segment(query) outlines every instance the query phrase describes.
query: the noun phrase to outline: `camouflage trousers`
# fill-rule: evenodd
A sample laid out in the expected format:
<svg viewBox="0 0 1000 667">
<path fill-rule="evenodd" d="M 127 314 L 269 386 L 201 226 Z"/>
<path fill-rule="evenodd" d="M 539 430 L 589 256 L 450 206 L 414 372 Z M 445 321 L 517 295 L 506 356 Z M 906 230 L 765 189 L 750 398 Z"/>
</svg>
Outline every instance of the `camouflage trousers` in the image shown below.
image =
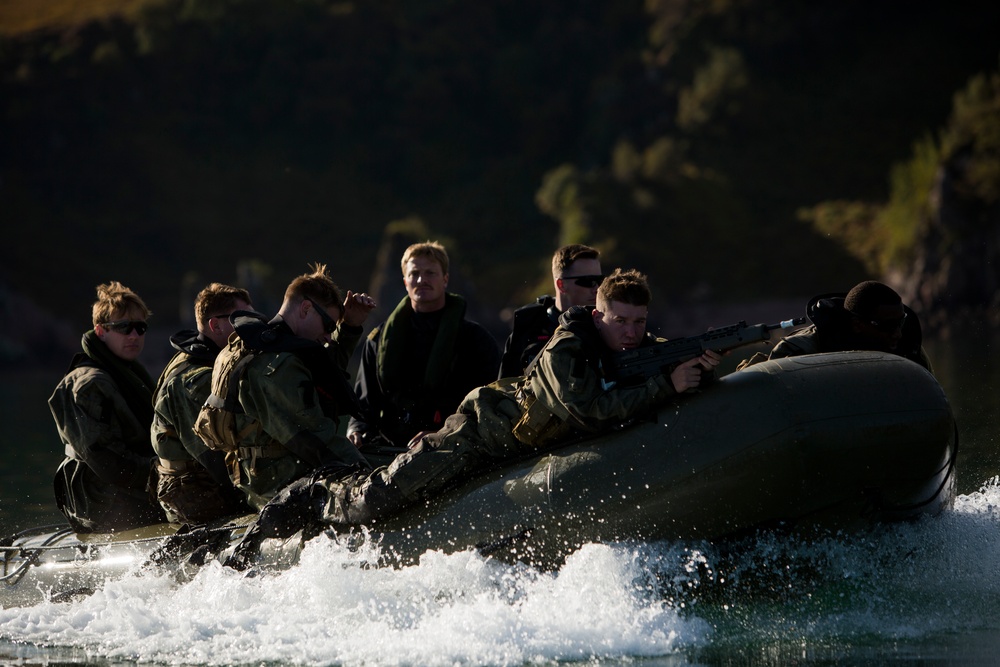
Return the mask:
<svg viewBox="0 0 1000 667">
<path fill-rule="evenodd" d="M 440 430 L 423 438 L 418 445 L 396 457 L 389 466 L 377 469 L 366 476 L 356 476 L 352 479 L 326 482 L 328 497 L 323 519 L 326 523 L 337 525 L 363 524 L 395 513 L 413 502 L 430 497 L 504 461 L 526 454 L 535 448 L 517 440 L 512 433 L 513 426 L 523 413 L 512 394 L 492 385 L 475 389 L 466 396 L 456 413 L 448 417 Z"/>
<path fill-rule="evenodd" d="M 249 513 L 251 509 L 244 500 L 242 493 L 232 487 L 226 488 L 219 485 L 203 467 L 192 462 L 190 467 L 182 471 L 173 471 L 158 465 L 156 490 L 157 500 L 165 512 L 170 523 L 201 524 L 220 518 Z"/>
</svg>

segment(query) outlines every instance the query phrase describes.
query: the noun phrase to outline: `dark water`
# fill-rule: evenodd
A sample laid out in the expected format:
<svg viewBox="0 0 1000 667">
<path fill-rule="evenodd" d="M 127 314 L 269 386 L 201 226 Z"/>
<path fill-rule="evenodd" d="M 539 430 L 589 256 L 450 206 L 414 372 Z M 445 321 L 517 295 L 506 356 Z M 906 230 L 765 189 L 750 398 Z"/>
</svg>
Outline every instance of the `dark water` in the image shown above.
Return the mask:
<svg viewBox="0 0 1000 667">
<path fill-rule="evenodd" d="M 1000 473 L 998 406 L 1000 363 L 994 352 L 1000 336 L 975 330 L 949 342 L 929 341 L 927 346 L 960 428 L 959 497 L 955 510 L 937 518 L 860 535 L 836 536 L 809 541 L 773 536 L 754 538 L 741 549 L 721 553 L 708 544 L 591 545 L 575 555 L 555 574 L 502 565 L 473 554 L 429 554 L 417 566 L 395 570 L 365 567 L 363 557 L 326 542 L 309 547 L 299 567 L 275 577 L 245 578 L 223 569 L 207 569 L 185 586 L 150 575 L 113 582 L 89 598 L 67 604 L 43 603 L 29 609 L 0 609 L 0 664 L 291 664 L 504 665 L 571 663 L 661 665 L 996 664 L 1000 643 L 1000 487 L 990 481 Z M 0 533 L 60 520 L 51 502 L 50 477 L 62 456 L 45 402 L 59 372 L 3 373 L 0 406 L 5 456 L 0 459 Z"/>
<path fill-rule="evenodd" d="M 52 477 L 62 458 L 62 449 L 47 403 L 48 397 L 62 376 L 62 370 L 0 371 L 0 422 L 3 426 L 2 444 L 4 456 L 0 457 L 0 535 L 37 525 L 62 522 L 62 517 L 53 504 Z"/>
</svg>

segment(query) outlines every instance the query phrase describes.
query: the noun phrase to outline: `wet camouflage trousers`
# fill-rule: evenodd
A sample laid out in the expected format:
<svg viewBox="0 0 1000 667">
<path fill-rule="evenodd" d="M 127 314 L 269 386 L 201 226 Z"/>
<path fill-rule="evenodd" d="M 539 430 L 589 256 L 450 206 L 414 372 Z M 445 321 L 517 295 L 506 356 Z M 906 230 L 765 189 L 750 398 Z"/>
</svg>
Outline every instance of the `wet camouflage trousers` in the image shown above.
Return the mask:
<svg viewBox="0 0 1000 667">
<path fill-rule="evenodd" d="M 342 525 L 359 524 L 393 514 L 412 502 L 427 498 L 446 489 L 460 484 L 475 475 L 505 461 L 532 452 L 535 448 L 518 441 L 512 434 L 512 428 L 523 413 L 511 394 L 491 386 L 474 389 L 464 400 L 457 413 L 448 417 L 440 430 L 427 436 L 415 447 L 399 456 L 387 467 L 378 469 L 366 476 L 357 475 L 349 480 L 324 480 L 328 496 L 323 519 L 326 523 Z"/>
</svg>

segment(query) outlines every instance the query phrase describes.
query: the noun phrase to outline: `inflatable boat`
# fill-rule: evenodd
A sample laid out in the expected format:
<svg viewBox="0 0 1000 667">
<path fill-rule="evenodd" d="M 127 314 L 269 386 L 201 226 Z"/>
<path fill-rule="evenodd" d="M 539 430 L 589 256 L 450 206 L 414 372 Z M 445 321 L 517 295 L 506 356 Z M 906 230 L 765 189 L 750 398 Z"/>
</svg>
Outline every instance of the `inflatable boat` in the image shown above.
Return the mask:
<svg viewBox="0 0 1000 667">
<path fill-rule="evenodd" d="M 428 550 L 455 551 L 474 548 L 492 557 L 550 568 L 585 543 L 672 540 L 725 540 L 762 530 L 845 531 L 940 513 L 954 502 L 957 431 L 947 398 L 931 372 L 896 355 L 868 352 L 847 352 L 794 357 L 764 362 L 726 376 L 695 394 L 683 396 L 651 418 L 591 438 L 570 442 L 471 479 L 434 499 L 367 527 L 325 535 L 349 544 L 377 540 L 382 564 L 397 565 L 413 561 Z M 146 566 L 190 568 L 209 558 L 224 559 L 254 518 L 246 516 L 232 522 L 188 530 L 164 525 L 115 534 L 75 535 L 68 531 L 36 530 L 0 542 L 0 598 L 7 604 L 44 595 L 67 596 L 92 590 L 106 579 Z M 257 556 L 263 567 L 293 564 L 304 539 L 298 534 L 287 540 L 265 539 Z"/>
</svg>

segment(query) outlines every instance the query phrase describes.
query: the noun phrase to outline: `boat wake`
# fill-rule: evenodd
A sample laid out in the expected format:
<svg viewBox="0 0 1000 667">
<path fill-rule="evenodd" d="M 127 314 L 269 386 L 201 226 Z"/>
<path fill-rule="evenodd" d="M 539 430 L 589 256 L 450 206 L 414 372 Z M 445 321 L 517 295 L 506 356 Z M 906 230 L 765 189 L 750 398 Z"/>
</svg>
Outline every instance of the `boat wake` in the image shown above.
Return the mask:
<svg viewBox="0 0 1000 667">
<path fill-rule="evenodd" d="M 415 565 L 397 568 L 370 567 L 379 557 L 374 545 L 349 548 L 322 536 L 307 544 L 298 563 L 287 571 L 240 573 L 211 562 L 185 582 L 146 569 L 109 581 L 89 594 L 58 601 L 49 598 L 33 606 L 0 609 L 0 661 L 120 664 L 146 662 L 175 665 L 267 664 L 286 665 L 516 665 L 562 661 L 625 661 L 658 655 L 671 664 L 710 661 L 713 655 L 743 655 L 778 663 L 803 654 L 803 646 L 821 646 L 833 656 L 848 647 L 855 653 L 869 646 L 873 655 L 917 653 L 929 641 L 939 649 L 960 631 L 994 633 L 999 625 L 995 613 L 1000 587 L 1000 482 L 993 478 L 979 492 L 957 497 L 954 508 L 935 518 L 877 528 L 865 533 L 804 538 L 767 534 L 725 547 L 695 543 L 588 545 L 571 555 L 557 571 L 547 572 L 486 558 L 473 551 L 425 553 Z"/>
</svg>

